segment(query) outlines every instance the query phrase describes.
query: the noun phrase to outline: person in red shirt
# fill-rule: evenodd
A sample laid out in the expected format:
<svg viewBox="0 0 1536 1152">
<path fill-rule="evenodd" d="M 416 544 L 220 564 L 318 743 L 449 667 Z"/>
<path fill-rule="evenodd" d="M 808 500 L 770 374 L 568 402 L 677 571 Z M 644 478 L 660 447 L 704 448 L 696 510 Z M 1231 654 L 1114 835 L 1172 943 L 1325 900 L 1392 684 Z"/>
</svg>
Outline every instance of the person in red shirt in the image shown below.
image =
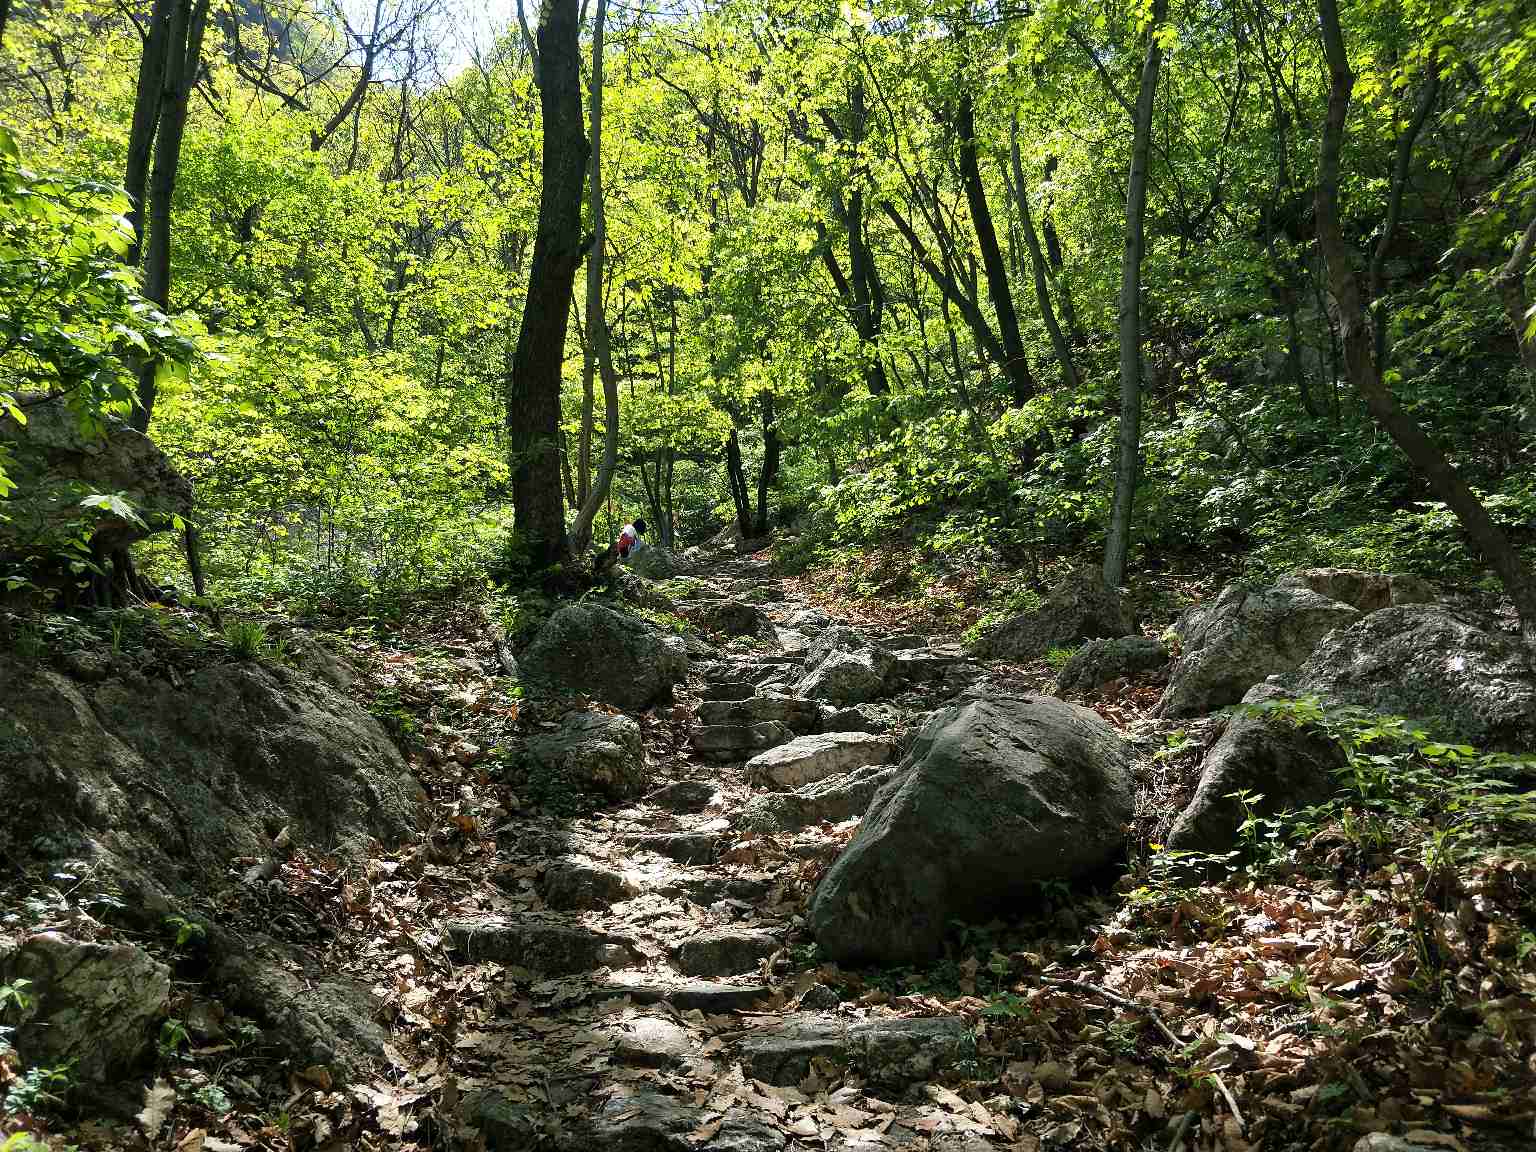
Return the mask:
<svg viewBox="0 0 1536 1152">
<path fill-rule="evenodd" d="M 644 518 L 637 518 L 632 522 L 623 526 L 616 543 L 618 556 L 622 561 L 644 546 L 643 536 L 647 526 Z"/>
</svg>

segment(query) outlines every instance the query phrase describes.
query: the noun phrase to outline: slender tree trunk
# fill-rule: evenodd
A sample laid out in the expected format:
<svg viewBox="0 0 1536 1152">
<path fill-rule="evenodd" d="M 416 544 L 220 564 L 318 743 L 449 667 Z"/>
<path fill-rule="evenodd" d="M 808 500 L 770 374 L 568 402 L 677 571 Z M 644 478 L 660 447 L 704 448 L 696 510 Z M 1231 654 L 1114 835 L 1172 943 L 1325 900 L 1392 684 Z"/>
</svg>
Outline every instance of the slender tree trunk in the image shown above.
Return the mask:
<svg viewBox="0 0 1536 1152">
<path fill-rule="evenodd" d="M 166 312 L 170 310 L 172 205 L 191 92 L 197 77 L 210 0 L 176 0 L 171 17 L 153 167 L 149 191 L 149 233 L 145 275 L 145 297 Z M 138 385 L 138 404 L 129 423 L 141 432 L 148 430 L 156 397 L 157 364 L 152 360 L 140 369 Z"/>
<path fill-rule="evenodd" d="M 752 536 L 752 518 L 751 497 L 745 477 L 737 430 L 733 427 L 726 444 L 726 463 L 728 484 L 736 513 L 739 531 L 744 539 Z"/>
<path fill-rule="evenodd" d="M 171 11 L 176 0 L 154 0 L 139 67 L 134 110 L 130 129 L 124 187 L 130 199 L 129 218 L 134 230 L 134 243 L 125 257 L 125 263 L 136 268 L 141 258 L 145 226 L 147 188 L 154 137 L 159 123 L 167 48 L 170 36 Z"/>
<path fill-rule="evenodd" d="M 579 68 L 578 0 L 544 0 L 539 13 L 538 31 L 543 127 L 541 154 L 542 188 L 527 296 L 509 381 L 506 420 L 516 525 L 535 567 L 546 568 L 570 560 L 561 488 L 559 438 L 561 380 L 568 320 L 576 270 L 581 260 L 581 203 L 589 151 L 584 129 Z"/>
<path fill-rule="evenodd" d="M 767 537 L 769 529 L 769 507 L 768 492 L 771 485 L 776 482 L 780 467 L 781 443 L 777 430 L 774 400 L 772 393 L 766 391 L 762 396 L 762 426 L 764 453 L 758 479 L 758 504 L 753 535 L 758 538 Z"/>
<path fill-rule="evenodd" d="M 1536 331 L 1531 327 L 1536 318 L 1530 315 L 1530 306 L 1525 288 L 1525 278 L 1533 255 L 1536 251 L 1536 217 L 1535 216 L 1519 238 L 1512 254 L 1495 279 L 1506 314 L 1512 328 L 1522 365 L 1526 374 L 1532 404 L 1536 406 Z"/>
<path fill-rule="evenodd" d="M 1514 604 L 1527 649 L 1536 652 L 1536 582 L 1505 535 L 1451 463 L 1443 449 L 1396 401 L 1376 362 L 1372 325 L 1364 307 L 1350 248 L 1342 232 L 1338 207 L 1340 157 L 1354 81 L 1338 15 L 1337 0 L 1318 0 L 1320 23 L 1330 79 L 1327 113 L 1322 133 L 1315 201 L 1319 245 L 1337 306 L 1346 373 L 1374 418 L 1425 477 L 1432 492 L 1451 509 L 1474 546 L 1494 570 Z"/>
<path fill-rule="evenodd" d="M 603 92 L 603 64 L 606 0 L 596 0 L 593 30 L 593 58 L 590 98 L 591 154 L 589 190 L 594 239 L 588 256 L 587 283 L 588 374 L 592 360 L 596 362 L 603 383 L 605 410 L 605 433 L 603 455 L 596 479 L 576 515 L 570 534 L 572 552 L 580 555 L 590 542 L 592 522 L 609 491 L 617 460 L 619 432 L 619 386 L 613 364 L 603 296 L 606 231 L 606 222 L 601 171 L 601 135 Z M 584 452 L 590 457 L 591 401 L 591 378 L 589 373 L 584 380 Z"/>
<path fill-rule="evenodd" d="M 1079 386 L 1079 378 L 1069 345 L 1057 321 L 1049 292 L 1046 263 L 1030 210 L 1027 187 L 1024 181 L 1018 138 L 1019 134 L 1018 119 L 1015 113 L 1010 129 L 1010 162 L 1013 176 L 1012 187 L 1021 227 L 1030 256 L 1035 291 L 1042 317 L 1061 368 L 1066 386 L 1075 392 Z"/>
<path fill-rule="evenodd" d="M 1021 405 L 1035 393 L 1035 385 L 1023 348 L 1004 263 L 987 200 L 978 161 L 973 98 L 968 91 L 959 98 L 956 119 L 956 129 L 959 136 L 959 166 L 987 281 L 988 291 L 998 322 L 998 337 L 1005 354 L 1002 368 L 1010 383 L 1014 405 Z"/>
<path fill-rule="evenodd" d="M 1136 104 L 1132 156 L 1127 192 L 1125 238 L 1119 306 L 1120 380 L 1121 402 L 1115 487 L 1103 569 L 1105 584 L 1111 588 L 1123 585 L 1128 557 L 1135 495 L 1140 469 L 1140 427 L 1142 404 L 1141 352 L 1142 336 L 1140 304 L 1142 264 L 1152 122 L 1162 54 L 1158 34 L 1166 12 L 1166 0 L 1155 0 Z"/>
</svg>

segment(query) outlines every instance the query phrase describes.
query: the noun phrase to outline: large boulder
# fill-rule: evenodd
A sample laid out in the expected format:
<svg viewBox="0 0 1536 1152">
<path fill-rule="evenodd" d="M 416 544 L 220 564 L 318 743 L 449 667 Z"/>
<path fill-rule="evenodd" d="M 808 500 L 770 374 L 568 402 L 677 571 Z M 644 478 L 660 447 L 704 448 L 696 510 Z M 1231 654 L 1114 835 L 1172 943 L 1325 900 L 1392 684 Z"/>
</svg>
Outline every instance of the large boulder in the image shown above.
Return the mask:
<svg viewBox="0 0 1536 1152">
<path fill-rule="evenodd" d="M 1167 843 L 1173 850 L 1224 853 L 1239 843 L 1239 829 L 1246 817 L 1245 807 L 1232 794 L 1249 792 L 1249 806 L 1258 816 L 1269 816 L 1323 802 L 1339 790 L 1337 773 L 1348 765 L 1342 749 L 1317 727 L 1299 722 L 1282 710 L 1260 710 L 1261 705 L 1285 699 L 1288 694 L 1274 684 L 1258 685 L 1243 698 L 1244 707 L 1227 719 L 1220 736 L 1204 757 L 1196 794 L 1175 822 Z"/>
<path fill-rule="evenodd" d="M 1213 604 L 1199 606 L 1186 612 L 1175 627 L 1184 649 L 1170 671 L 1169 684 L 1158 705 L 1158 714 L 1165 717 L 1201 716 L 1239 701 L 1247 690 L 1270 676 L 1298 669 L 1325 635 L 1360 618 L 1360 611 L 1300 586 L 1251 587 L 1238 583 L 1224 589 Z"/>
<path fill-rule="evenodd" d="M 0 519 L 0 570 L 40 551 L 48 552 L 65 539 L 78 535 L 77 526 L 86 525 L 93 548 L 101 555 L 118 550 L 155 532 L 172 527 L 174 517 L 191 517 L 194 489 L 147 436 L 114 419 L 106 419 L 99 435 L 83 431 L 76 415 L 57 399 L 27 406 L 25 425 L 0 414 L 0 452 L 9 453 L 5 472 L 16 487 L 5 503 L 6 516 Z M 119 496 L 133 509 L 133 518 L 81 507 L 81 500 L 92 494 Z"/>
<path fill-rule="evenodd" d="M 649 783 L 644 749 L 639 726 L 635 720 L 625 715 L 590 710 L 568 712 L 562 717 L 558 729 L 530 737 L 525 744 L 525 752 L 535 767 L 547 773 L 559 773 L 570 783 L 584 791 L 596 792 L 611 799 L 625 799 L 643 794 Z"/>
<path fill-rule="evenodd" d="M 1129 678 L 1163 669 L 1169 664 L 1170 654 L 1161 641 L 1143 635 L 1109 639 L 1101 638 L 1090 641 L 1071 656 L 1058 673 L 1055 686 L 1058 693 L 1084 693 L 1121 678 Z"/>
<path fill-rule="evenodd" d="M 1038 608 L 1015 616 L 994 628 L 974 645 L 974 654 L 984 658 L 1024 662 L 1039 658 L 1051 649 L 1069 647 L 1090 639 L 1122 637 L 1135 633 L 1135 622 L 1116 589 L 1106 587 L 1099 572 L 1085 568 L 1075 568 L 1049 590 L 1044 603 Z"/>
<path fill-rule="evenodd" d="M 1413 574 L 1369 572 L 1365 570 L 1323 567 L 1296 570 L 1281 578 L 1276 585 L 1282 587 L 1304 587 L 1330 599 L 1345 603 L 1365 614 L 1389 607 L 1417 603 L 1434 603 L 1439 597 L 1431 582 Z"/>
<path fill-rule="evenodd" d="M 1536 668 L 1514 635 L 1493 631 L 1443 605 L 1415 604 L 1383 609 L 1325 637 L 1294 677 L 1295 690 L 1339 703 L 1361 706 L 1377 713 L 1407 716 L 1442 737 L 1462 740 L 1483 748 L 1528 752 L 1536 746 Z"/>
<path fill-rule="evenodd" d="M 1049 697 L 1026 695 L 972 699 L 942 710 L 928 721 L 893 779 L 877 793 L 856 834 L 818 886 L 808 918 L 823 955 L 836 960 L 902 964 L 930 959 L 940 951 L 950 920 L 978 921 L 1036 900 L 1039 881 L 1078 879 L 1107 865 L 1123 852 L 1134 806 L 1128 747 L 1115 731 L 1093 712 Z"/>
<path fill-rule="evenodd" d="M 689 664 L 685 648 L 678 638 L 666 635 L 646 621 L 599 604 L 583 602 L 564 606 L 550 617 L 521 656 L 519 664 L 525 679 L 553 690 L 584 694 L 627 711 L 640 711 L 671 698 L 672 688 L 686 677 Z"/>
<path fill-rule="evenodd" d="M 871 701 L 886 693 L 897 671 L 897 658 L 889 651 L 848 628 L 833 627 L 825 630 L 809 645 L 805 661 L 805 673 L 795 687 L 795 695 L 845 706 Z"/>
<path fill-rule="evenodd" d="M 9 1008 L 6 1019 L 17 1028 L 11 1039 L 24 1065 L 47 1067 L 70 1064 L 70 1076 L 82 1083 L 99 1084 L 128 1075 L 151 1054 L 155 1025 L 164 1014 L 170 990 L 170 969 L 133 945 L 83 942 L 49 931 L 16 942 L 0 937 L 0 986 L 26 980 L 24 1005 Z"/>
</svg>

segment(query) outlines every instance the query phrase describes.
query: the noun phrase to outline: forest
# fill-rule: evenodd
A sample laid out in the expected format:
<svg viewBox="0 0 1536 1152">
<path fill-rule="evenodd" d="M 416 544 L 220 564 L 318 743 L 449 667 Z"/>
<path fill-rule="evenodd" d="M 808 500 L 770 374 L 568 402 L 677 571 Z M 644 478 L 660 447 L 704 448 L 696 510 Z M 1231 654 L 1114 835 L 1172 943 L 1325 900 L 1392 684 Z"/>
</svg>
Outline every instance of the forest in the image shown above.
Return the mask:
<svg viewBox="0 0 1536 1152">
<path fill-rule="evenodd" d="M 0 1135 L 5 1149 L 758 1148 L 1515 1149 L 1536 1140 L 1536 13 L 1530 0 L 877 0 L 514 0 L 0 0 L 0 797 Z"/>
</svg>

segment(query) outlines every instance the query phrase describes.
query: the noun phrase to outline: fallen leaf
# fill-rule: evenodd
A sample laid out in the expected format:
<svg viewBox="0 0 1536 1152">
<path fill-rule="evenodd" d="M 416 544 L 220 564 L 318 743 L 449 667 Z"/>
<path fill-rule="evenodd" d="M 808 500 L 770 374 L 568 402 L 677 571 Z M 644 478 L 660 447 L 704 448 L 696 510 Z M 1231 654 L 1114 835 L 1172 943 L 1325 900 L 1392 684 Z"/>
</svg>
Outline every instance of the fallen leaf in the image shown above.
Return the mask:
<svg viewBox="0 0 1536 1152">
<path fill-rule="evenodd" d="M 174 1108 L 176 1101 L 176 1092 L 165 1079 L 156 1079 L 152 1085 L 146 1087 L 144 1095 L 144 1107 L 136 1116 L 140 1129 L 151 1142 L 155 1141 Z"/>
</svg>

